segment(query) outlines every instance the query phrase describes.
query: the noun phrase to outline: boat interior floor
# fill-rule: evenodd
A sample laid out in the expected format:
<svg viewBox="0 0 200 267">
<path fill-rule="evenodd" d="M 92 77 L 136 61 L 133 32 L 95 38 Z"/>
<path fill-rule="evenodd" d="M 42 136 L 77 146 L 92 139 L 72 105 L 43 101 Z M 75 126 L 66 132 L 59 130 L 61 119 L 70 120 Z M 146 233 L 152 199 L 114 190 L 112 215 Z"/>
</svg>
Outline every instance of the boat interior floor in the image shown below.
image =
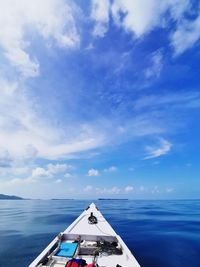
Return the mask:
<svg viewBox="0 0 200 267">
<path fill-rule="evenodd" d="M 72 259 L 81 259 L 85 260 L 88 265 L 94 263 L 99 267 L 116 267 L 118 263 L 118 266 L 126 267 L 127 260 L 127 255 L 123 253 L 122 249 L 117 242 L 110 242 L 104 241 L 100 242 L 88 241 L 82 240 L 80 244 L 74 243 L 71 240 L 63 242 L 56 248 L 51 253 L 47 258 L 46 262 L 40 263 L 37 267 L 65 267 L 68 261 Z M 71 250 L 70 246 L 75 248 L 74 252 L 69 250 Z M 63 253 L 62 250 L 66 252 L 66 255 L 60 256 Z M 72 255 L 68 256 L 67 253 L 69 254 L 72 253 Z"/>
<path fill-rule="evenodd" d="M 101 256 L 97 258 L 96 262 L 98 267 L 116 267 L 116 262 L 117 262 L 119 266 L 127 267 L 124 265 L 126 261 L 125 257 L 121 255 L 110 255 L 108 256 Z M 43 267 L 65 267 L 67 262 L 70 259 L 61 260 L 63 259 L 56 259 L 58 260 L 52 259 L 45 265 L 40 265 Z M 91 256 L 86 256 L 82 257 L 76 257 L 76 259 L 81 258 L 85 259 L 88 264 L 94 263 L 93 262 L 93 257 Z"/>
</svg>

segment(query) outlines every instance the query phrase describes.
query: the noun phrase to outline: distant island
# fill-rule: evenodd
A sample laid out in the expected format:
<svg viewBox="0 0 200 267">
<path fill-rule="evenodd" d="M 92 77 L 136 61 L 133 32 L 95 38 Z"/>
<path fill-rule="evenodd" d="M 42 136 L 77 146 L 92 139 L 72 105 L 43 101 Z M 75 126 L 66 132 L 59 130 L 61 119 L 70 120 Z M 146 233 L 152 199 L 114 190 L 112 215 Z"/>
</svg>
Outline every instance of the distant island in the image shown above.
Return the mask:
<svg viewBox="0 0 200 267">
<path fill-rule="evenodd" d="M 129 199 L 123 198 L 100 198 L 97 200 L 127 200 Z"/>
<path fill-rule="evenodd" d="M 13 195 L 9 196 L 11 195 L 0 194 L 0 200 L 25 200 L 23 198 L 16 196 Z"/>
</svg>

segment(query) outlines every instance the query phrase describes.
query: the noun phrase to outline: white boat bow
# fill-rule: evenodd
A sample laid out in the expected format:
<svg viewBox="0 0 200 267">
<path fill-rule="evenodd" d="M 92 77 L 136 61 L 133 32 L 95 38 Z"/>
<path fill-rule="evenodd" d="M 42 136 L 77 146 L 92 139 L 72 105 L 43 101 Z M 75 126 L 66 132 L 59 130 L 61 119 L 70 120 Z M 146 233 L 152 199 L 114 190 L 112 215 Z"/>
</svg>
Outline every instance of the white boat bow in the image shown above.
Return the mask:
<svg viewBox="0 0 200 267">
<path fill-rule="evenodd" d="M 79 267 L 83 266 L 94 267 L 141 267 L 131 252 L 121 238 L 113 229 L 103 216 L 93 202 L 66 230 L 58 235 L 41 253 L 28 267 L 45 267 L 49 266 L 54 267 Z"/>
</svg>

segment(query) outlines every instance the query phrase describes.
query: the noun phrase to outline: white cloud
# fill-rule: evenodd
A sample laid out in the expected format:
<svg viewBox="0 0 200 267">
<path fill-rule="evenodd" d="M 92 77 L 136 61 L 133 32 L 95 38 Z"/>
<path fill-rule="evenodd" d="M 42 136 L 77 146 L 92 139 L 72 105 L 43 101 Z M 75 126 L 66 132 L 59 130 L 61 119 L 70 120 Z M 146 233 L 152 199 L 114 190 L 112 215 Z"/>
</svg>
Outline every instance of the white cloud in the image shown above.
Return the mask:
<svg viewBox="0 0 200 267">
<path fill-rule="evenodd" d="M 142 185 L 139 187 L 139 191 L 142 193 L 149 191 L 147 190 L 149 189 Z"/>
<path fill-rule="evenodd" d="M 40 104 L 32 95 L 31 88 L 26 87 L 26 79 L 19 77 L 18 81 L 9 81 L 4 78 L 0 78 L 0 151 L 0 171 L 2 175 L 22 176 L 22 181 L 17 178 L 9 180 L 11 184 L 26 184 L 38 181 L 40 177 L 52 178 L 56 173 L 62 173 L 64 177 L 71 177 L 70 168 L 64 164 L 53 164 L 43 167 L 26 167 L 22 164 L 19 166 L 12 163 L 18 158 L 22 161 L 40 159 L 63 159 L 69 157 L 75 157 L 75 154 L 102 147 L 108 144 L 113 145 L 113 141 L 117 143 L 126 142 L 128 138 L 132 139 L 136 136 L 141 136 L 164 133 L 165 129 L 160 123 L 151 119 L 151 115 L 145 113 L 130 120 L 121 122 L 110 118 L 104 120 L 104 127 L 97 127 L 96 121 L 90 125 L 84 125 L 80 122 L 75 123 L 69 130 L 67 123 L 55 125 L 58 118 L 52 121 L 50 116 L 44 117 L 48 112 L 43 116 L 38 110 Z M 79 46 L 80 38 L 74 18 L 74 3 L 62 0 L 28 1 L 24 0 L 14 1 L 8 0 L 1 3 L 0 18 L 1 27 L 0 32 L 0 45 L 3 60 L 7 59 L 14 68 L 12 69 L 8 76 L 12 76 L 13 69 L 17 69 L 25 77 L 33 77 L 39 74 L 41 63 L 32 50 L 34 36 L 45 42 L 48 46 L 55 45 L 66 48 Z M 134 34 L 135 37 L 140 37 L 157 27 L 166 23 L 165 19 L 160 18 L 169 5 L 170 11 L 177 23 L 177 30 L 172 36 L 172 45 L 181 53 L 199 39 L 198 30 L 199 24 L 198 19 L 186 25 L 180 19 L 185 11 L 187 1 L 172 1 L 166 0 L 164 4 L 160 1 L 140 1 L 127 2 L 129 1 L 94 1 L 91 18 L 97 22 L 93 32 L 95 36 L 105 36 L 109 22 L 109 17 L 113 16 L 115 24 Z M 138 101 L 138 109 L 157 105 L 164 106 L 169 103 L 180 103 L 181 96 L 175 94 L 174 99 L 169 100 L 159 97 L 154 97 L 144 100 Z M 159 147 L 147 147 L 148 154 L 146 158 L 158 157 L 169 152 L 172 146 L 167 140 L 160 142 Z M 152 77 L 160 72 L 162 65 L 162 55 L 155 53 L 152 57 L 152 68 L 146 71 L 147 77 Z M 101 175 L 98 170 L 93 169 L 88 172 L 89 177 Z M 115 187 L 105 189 L 105 192 L 119 192 L 120 188 Z M 116 167 L 112 166 L 105 171 L 112 172 L 116 171 Z M 189 104 L 189 98 L 185 97 L 181 104 Z M 187 38 L 185 44 L 181 44 L 184 33 Z M 120 20 L 120 11 L 125 11 Z M 186 47 L 180 49 L 181 45 Z M 191 101 L 195 102 L 195 97 Z M 155 12 L 158 8 L 159 12 Z"/>
<path fill-rule="evenodd" d="M 9 167 L 12 161 L 12 160 L 7 150 L 1 149 L 0 152 L 0 168 L 4 168 Z"/>
<path fill-rule="evenodd" d="M 60 173 L 64 172 L 68 170 L 72 170 L 73 168 L 73 166 L 72 165 L 64 164 L 48 164 L 47 168 L 49 172 L 53 174 Z"/>
<path fill-rule="evenodd" d="M 94 27 L 93 34 L 95 36 L 103 37 L 105 34 L 107 30 L 109 21 L 109 0 L 100 0 L 102 1 L 96 0 L 92 0 L 92 6 L 91 15 L 91 19 L 95 21 L 96 22 Z"/>
<path fill-rule="evenodd" d="M 63 182 L 62 181 L 61 179 L 57 179 L 56 181 L 55 179 L 55 183 L 59 184 Z"/>
<path fill-rule="evenodd" d="M 4 99 L 9 99 L 10 96 L 13 96 L 17 88 L 17 83 L 13 82 L 9 82 L 4 79 L 1 76 L 0 78 L 0 86 L 1 90 L 0 90 L 2 97 L 6 98 Z"/>
<path fill-rule="evenodd" d="M 200 38 L 200 15 L 194 20 L 185 20 L 181 23 L 178 26 L 175 32 L 172 33 L 171 38 L 171 43 L 174 48 L 176 56 L 182 53 L 186 50 L 192 47 Z"/>
<path fill-rule="evenodd" d="M 30 170 L 29 167 L 13 167 L 15 168 L 11 168 L 11 171 L 13 175 L 18 175 L 16 176 L 27 174 L 29 171 Z"/>
<path fill-rule="evenodd" d="M 116 166 L 111 166 L 108 168 L 104 169 L 104 171 L 109 173 L 116 172 L 118 170 Z"/>
<path fill-rule="evenodd" d="M 152 194 L 156 194 L 160 193 L 160 190 L 158 186 L 156 184 L 156 187 L 155 185 L 151 191 Z"/>
<path fill-rule="evenodd" d="M 162 60 L 163 60 L 163 56 L 160 50 L 157 51 L 152 54 L 151 62 L 152 61 L 151 67 L 147 68 L 145 71 L 145 77 L 149 79 L 150 78 L 158 78 L 160 75 L 163 65 Z"/>
<path fill-rule="evenodd" d="M 143 110 L 149 108 L 153 109 L 153 110 L 157 109 L 161 110 L 165 108 L 167 106 L 168 109 L 168 105 L 173 106 L 174 109 L 183 108 L 199 108 L 200 96 L 199 92 L 192 91 L 194 92 L 171 93 L 166 94 L 158 95 L 160 94 L 154 95 L 150 95 L 141 97 L 134 102 L 134 108 L 136 111 Z"/>
<path fill-rule="evenodd" d="M 63 0 L 32 0 L 28 1 L 24 0 L 20 0 L 16 2 L 12 0 L 8 0 L 1 3 L 0 16 L 0 24 L 4 26 L 0 30 L 0 46 L 4 49 L 4 54 L 9 61 L 14 66 L 26 77 L 33 77 L 39 74 L 40 65 L 35 55 L 30 52 L 31 42 L 25 39 L 27 31 L 36 33 L 44 39 L 47 43 L 51 43 L 66 48 L 79 46 L 80 42 L 80 37 L 77 29 L 75 16 L 77 16 L 76 12 L 80 12 L 73 2 L 67 2 Z M 117 26 L 123 27 L 127 31 L 133 32 L 137 38 L 157 27 L 163 27 L 166 23 L 163 15 L 169 10 L 170 15 L 177 23 L 177 29 L 172 36 L 172 43 L 175 47 L 177 52 L 181 52 L 191 45 L 199 39 L 199 19 L 189 22 L 187 28 L 184 23 L 179 23 L 181 20 L 185 11 L 189 9 L 190 4 L 188 0 L 168 0 L 164 1 L 154 0 L 137 0 L 133 1 L 125 0 L 116 0 L 112 1 L 106 0 L 92 0 L 91 17 L 95 22 L 93 34 L 96 36 L 104 36 L 108 27 L 110 14 Z"/>
<path fill-rule="evenodd" d="M 70 178 L 74 176 L 72 174 L 67 172 L 67 173 L 64 174 L 65 179 L 66 178 Z"/>
<path fill-rule="evenodd" d="M 40 177 L 38 178 L 45 177 L 52 177 L 52 175 L 49 171 L 44 169 L 45 168 L 39 167 L 38 167 L 32 170 L 32 178 L 36 178 Z"/>
<path fill-rule="evenodd" d="M 24 93 L 24 88 L 18 83 L 13 83 L 4 79 L 0 79 L 0 149 L 7 152 L 11 158 L 21 158 L 40 157 L 48 159 L 54 159 L 63 158 L 70 154 L 86 151 L 101 146 L 105 141 L 102 133 L 98 133 L 96 129 L 89 125 L 75 124 L 70 130 L 68 136 L 66 133 L 66 127 L 62 128 L 61 126 L 55 127 L 55 125 L 51 125 L 51 119 L 42 117 L 35 108 L 40 103 L 36 103 L 34 99 L 28 98 L 28 89 Z M 79 128 L 78 135 L 77 132 L 77 128 Z"/>
<path fill-rule="evenodd" d="M 154 27 L 159 24 L 161 25 L 162 24 L 162 20 L 161 15 L 165 9 L 165 5 L 161 1 L 151 0 L 137 0 L 133 1 L 125 0 L 115 0 L 113 3 L 112 8 L 112 12 L 114 20 L 116 24 L 122 27 L 127 31 L 131 31 L 132 32 L 138 37 L 149 31 Z M 123 16 L 122 18 L 122 14 L 124 14 Z"/>
<path fill-rule="evenodd" d="M 36 157 L 50 159 L 66 158 L 67 155 L 85 151 L 98 147 L 102 145 L 104 137 L 89 126 L 84 128 L 81 123 L 68 131 L 66 129 L 66 125 L 60 126 L 56 126 L 51 123 L 51 118 L 45 118 L 39 114 L 38 107 L 40 108 L 40 104 L 33 97 L 29 97 L 30 88 L 26 85 L 26 79 L 10 80 L 6 80 L 6 72 L 3 71 L 0 80 L 0 149 L 7 151 L 11 158 L 23 158 L 30 159 Z M 80 11 L 73 2 L 67 3 L 63 0 L 56 0 L 32 1 L 20 0 L 17 2 L 9 0 L 1 3 L 0 16 L 0 24 L 4 25 L 0 30 L 0 42 L 1 52 L 6 56 L 10 63 L 20 71 L 26 78 L 37 75 L 39 71 L 39 63 L 32 52 L 29 40 L 34 41 L 31 39 L 36 33 L 41 40 L 45 40 L 45 43 L 55 45 L 66 48 L 79 46 L 80 38 L 76 27 L 75 18 Z M 34 33 L 34 35 L 27 37 L 27 33 Z M 73 130 L 74 134 L 67 135 L 66 132 L 71 133 Z M 79 128 L 80 135 L 77 134 L 77 128 Z"/>
<path fill-rule="evenodd" d="M 24 161 L 17 160 L 13 160 L 8 151 L 2 150 L 0 150 L 0 176 L 3 177 L 10 177 L 14 176 L 14 177 L 23 175 L 28 174 L 30 173 L 30 169 L 31 161 L 27 164 L 26 160 Z"/>
<path fill-rule="evenodd" d="M 167 20 L 170 15 L 172 19 L 176 21 L 181 19 L 184 13 L 189 7 L 189 0 L 183 0 L 182 1 L 176 0 L 168 0 L 164 1 L 156 0 L 136 0 L 132 1 L 126 0 L 114 0 L 112 6 L 112 12 L 113 18 L 117 25 L 124 28 L 126 31 L 133 32 L 136 37 L 140 37 L 154 29 L 156 27 L 165 27 Z M 168 12 L 168 17 L 165 17 L 167 10 Z"/>
<path fill-rule="evenodd" d="M 77 140 L 73 140 L 73 142 L 65 143 L 58 144 L 56 145 L 45 143 L 44 142 L 42 147 L 41 145 L 40 148 L 41 156 L 46 158 L 53 159 L 60 158 L 64 158 L 68 153 L 69 155 L 71 154 L 79 152 L 83 152 L 94 148 L 97 148 L 102 145 L 103 141 L 102 143 L 101 137 L 97 134 L 97 138 L 95 138 L 92 136 L 85 136 L 85 138 L 81 136 L 79 138 L 81 139 Z"/>
<path fill-rule="evenodd" d="M 91 169 L 89 170 L 87 175 L 90 176 L 99 176 L 100 174 L 98 170 L 96 169 Z"/>
<path fill-rule="evenodd" d="M 88 192 L 92 191 L 93 187 L 91 185 L 87 185 L 83 190 L 86 192 Z"/>
<path fill-rule="evenodd" d="M 146 147 L 146 152 L 147 150 L 148 154 L 144 159 L 150 159 L 159 157 L 166 154 L 171 150 L 172 144 L 168 141 L 162 138 L 163 139 L 160 139 L 159 143 L 159 147 L 155 147 L 149 146 Z"/>
<path fill-rule="evenodd" d="M 124 191 L 127 193 L 129 193 L 133 191 L 134 190 L 133 186 L 128 185 L 128 186 L 125 187 Z"/>
<path fill-rule="evenodd" d="M 75 21 L 73 15 L 72 4 L 71 6 L 62 0 L 28 0 L 30 1 L 22 0 L 17 1 L 10 0 L 5 1 L 1 1 L 0 18 L 0 45 L 5 52 L 5 55 L 12 65 L 16 67 L 25 77 L 32 77 L 38 75 L 39 71 L 39 63 L 34 57 L 27 52 L 29 49 L 30 43 L 24 38 L 28 29 L 36 32 L 45 39 L 50 41 L 51 37 L 58 46 L 65 47 L 73 47 L 79 45 L 80 39 L 75 25 Z"/>
<path fill-rule="evenodd" d="M 0 186 L 1 190 L 5 190 L 8 189 L 10 190 L 14 188 L 15 189 L 17 187 L 21 187 L 25 185 L 29 185 L 34 183 L 37 181 L 31 177 L 27 177 L 29 178 L 14 178 L 7 180 L 0 181 Z"/>
<path fill-rule="evenodd" d="M 121 190 L 120 188 L 119 190 L 119 188 L 115 186 L 113 187 L 109 190 L 108 189 L 108 193 L 115 194 L 119 194 Z"/>
<path fill-rule="evenodd" d="M 23 186 L 32 184 L 37 185 L 37 188 L 39 188 L 42 182 L 55 183 L 61 183 L 62 181 L 59 177 L 55 180 L 53 179 L 57 177 L 57 175 L 61 175 L 63 176 L 66 170 L 72 170 L 73 166 L 72 165 L 64 164 L 60 164 L 56 163 L 58 164 L 49 164 L 44 167 L 36 167 L 31 169 L 31 167 L 18 167 L 12 166 L 9 168 L 0 168 L 0 175 L 3 176 L 7 177 L 12 176 L 18 176 L 17 178 L 7 179 L 4 178 L 0 183 L 0 187 L 5 190 L 10 189 L 21 188 L 19 187 L 23 185 Z"/>
<path fill-rule="evenodd" d="M 39 105 L 35 100 L 27 97 L 29 87 L 25 93 L 21 88 L 20 84 L 9 82 L 5 80 L 0 80 L 0 146 L 1 150 L 9 154 L 9 160 L 23 158 L 23 159 L 40 158 L 51 159 L 55 160 L 79 156 L 81 152 L 84 152 L 102 147 L 109 143 L 112 145 L 114 140 L 120 143 L 137 136 L 141 137 L 153 135 L 159 135 L 164 133 L 170 129 L 159 117 L 165 116 L 167 119 L 167 115 L 164 110 L 167 105 L 172 105 L 176 108 L 191 106 L 199 101 L 199 94 L 194 92 L 190 93 L 177 94 L 155 95 L 144 96 L 137 99 L 133 104 L 136 111 L 142 111 L 147 108 L 151 108 L 153 111 L 158 110 L 159 116 L 155 116 L 155 113 L 147 112 L 142 112 L 134 118 L 123 122 L 124 133 L 113 132 L 113 127 L 118 127 L 120 121 L 114 121 L 111 127 L 104 122 L 103 124 L 82 125 L 81 123 L 74 124 L 69 131 L 66 125 L 57 125 L 51 124 L 51 119 L 42 117 L 35 108 Z"/>
<path fill-rule="evenodd" d="M 65 164 L 48 164 L 46 168 L 38 167 L 32 170 L 32 178 L 38 178 L 45 177 L 50 178 L 55 177 L 53 176 L 60 173 L 64 173 L 67 170 L 71 170 L 73 167 L 71 165 Z"/>
<path fill-rule="evenodd" d="M 61 178 L 53 179 L 52 180 L 34 179 L 31 177 L 27 177 L 29 178 L 17 178 L 4 180 L 0 179 L 0 184 L 1 192 L 10 195 L 12 194 L 28 198 L 72 198 L 75 196 L 73 195 L 77 193 L 77 187 L 73 189 L 71 185 Z"/>
<path fill-rule="evenodd" d="M 195 44 L 199 40 L 200 36 L 199 30 L 200 26 L 200 16 L 193 20 L 187 20 L 185 14 L 189 13 L 193 14 L 191 1 L 187 0 L 167 0 L 163 1 L 157 0 L 115 0 L 111 1 L 107 0 L 97 1 L 99 0 L 93 0 L 92 3 L 91 17 L 95 22 L 94 30 L 93 32 L 95 36 L 103 37 L 107 31 L 109 26 L 109 21 L 111 17 L 116 26 L 122 28 L 126 31 L 134 34 L 135 38 L 140 38 L 156 28 L 167 28 L 169 21 L 175 21 L 175 31 L 171 33 L 171 43 L 174 48 L 176 54 L 180 54 Z"/>
</svg>

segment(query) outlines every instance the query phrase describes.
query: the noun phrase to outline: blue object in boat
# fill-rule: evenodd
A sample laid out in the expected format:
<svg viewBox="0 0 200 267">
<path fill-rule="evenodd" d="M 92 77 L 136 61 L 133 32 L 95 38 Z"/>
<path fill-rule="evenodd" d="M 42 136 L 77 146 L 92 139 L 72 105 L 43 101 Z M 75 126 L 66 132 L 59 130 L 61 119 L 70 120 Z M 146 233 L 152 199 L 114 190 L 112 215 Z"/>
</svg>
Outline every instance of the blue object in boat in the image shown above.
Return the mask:
<svg viewBox="0 0 200 267">
<path fill-rule="evenodd" d="M 60 248 L 56 254 L 56 256 L 67 257 L 73 257 L 78 245 L 78 243 L 61 243 Z"/>
</svg>

